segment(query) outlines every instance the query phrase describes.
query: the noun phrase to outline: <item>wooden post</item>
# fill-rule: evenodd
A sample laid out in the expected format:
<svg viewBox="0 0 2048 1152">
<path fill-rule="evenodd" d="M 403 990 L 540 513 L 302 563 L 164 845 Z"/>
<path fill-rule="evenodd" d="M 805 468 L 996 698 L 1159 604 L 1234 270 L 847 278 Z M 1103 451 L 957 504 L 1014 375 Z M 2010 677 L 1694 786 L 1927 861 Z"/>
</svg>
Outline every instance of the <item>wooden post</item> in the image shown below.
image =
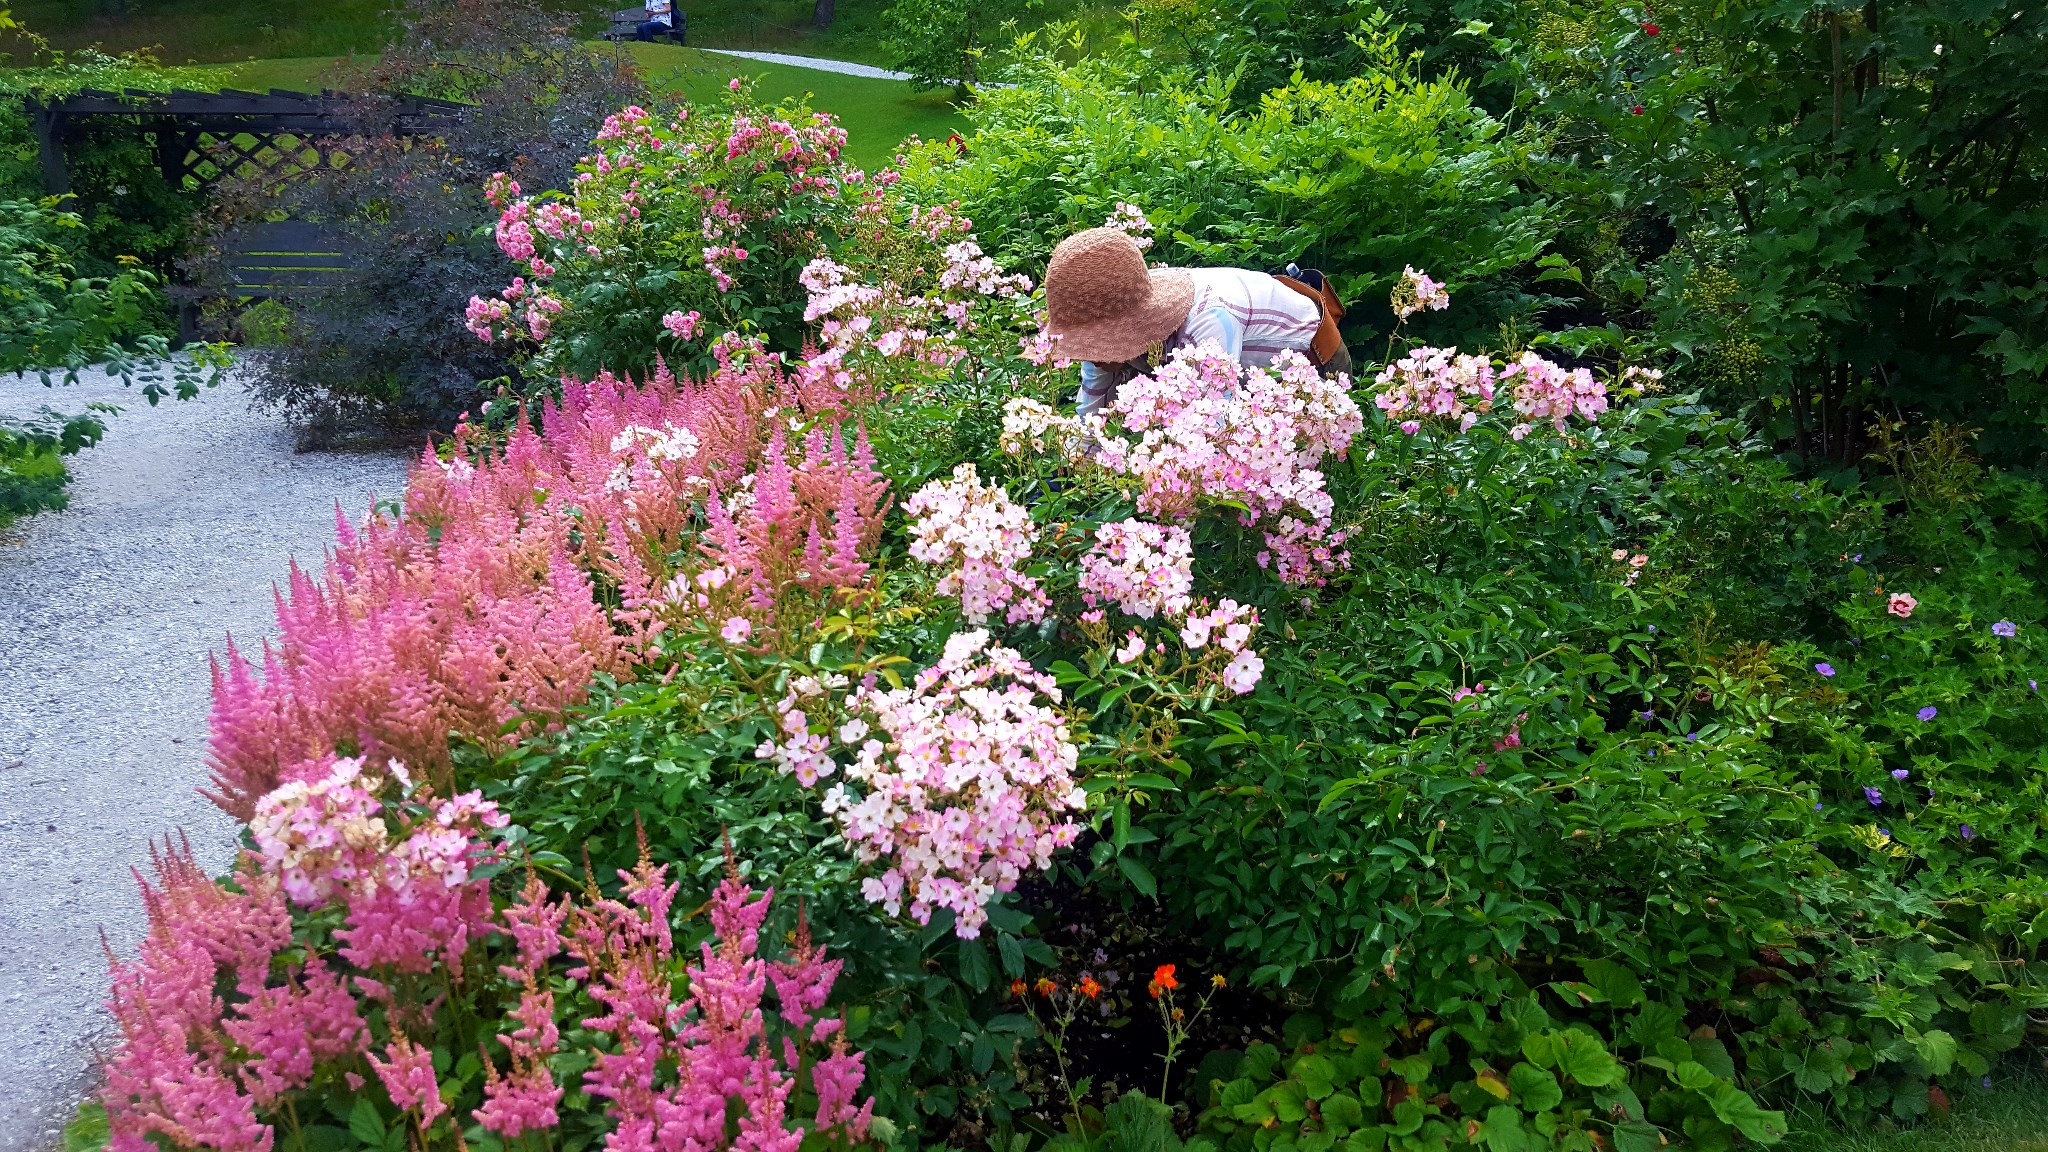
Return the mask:
<svg viewBox="0 0 2048 1152">
<path fill-rule="evenodd" d="M 37 140 L 46 194 L 53 196 L 69 193 L 68 173 L 64 148 L 62 113 L 31 96 L 25 100 L 26 109 L 30 115 Z"/>
</svg>

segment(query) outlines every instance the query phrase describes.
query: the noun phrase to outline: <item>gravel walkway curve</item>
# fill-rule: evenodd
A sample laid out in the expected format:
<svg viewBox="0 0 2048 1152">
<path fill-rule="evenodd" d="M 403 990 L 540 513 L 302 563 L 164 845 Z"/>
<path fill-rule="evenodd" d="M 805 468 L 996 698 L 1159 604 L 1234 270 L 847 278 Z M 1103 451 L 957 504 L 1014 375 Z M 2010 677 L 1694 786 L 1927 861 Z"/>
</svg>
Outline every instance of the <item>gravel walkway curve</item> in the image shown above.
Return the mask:
<svg viewBox="0 0 2048 1152">
<path fill-rule="evenodd" d="M 102 444 L 73 459 L 72 507 L 22 521 L 0 545 L 0 1152 L 38 1152 L 55 1146 L 61 1127 L 93 1080 L 91 1046 L 106 1030 L 101 929 L 117 952 L 131 957 L 144 920 L 129 868 L 146 865 L 150 839 L 183 827 L 207 868 L 224 868 L 233 846 L 234 824 L 193 791 L 202 782 L 209 685 L 205 658 L 229 632 L 251 647 L 274 630 L 272 585 L 284 578 L 290 556 L 316 567 L 333 533 L 335 505 L 360 518 L 372 495 L 399 495 L 407 460 L 398 454 L 294 454 L 290 437 L 275 419 L 250 412 L 234 379 L 192 401 L 151 406 L 112 380 L 46 390 L 35 378 L 0 376 L 0 413 L 21 417 L 46 404 L 69 413 L 96 399 L 121 405 Z"/>
<path fill-rule="evenodd" d="M 716 49 L 703 49 L 705 52 L 782 65 L 877 79 L 908 80 L 912 78 L 908 72 L 890 70 L 874 66 L 832 59 L 779 53 Z"/>
</svg>

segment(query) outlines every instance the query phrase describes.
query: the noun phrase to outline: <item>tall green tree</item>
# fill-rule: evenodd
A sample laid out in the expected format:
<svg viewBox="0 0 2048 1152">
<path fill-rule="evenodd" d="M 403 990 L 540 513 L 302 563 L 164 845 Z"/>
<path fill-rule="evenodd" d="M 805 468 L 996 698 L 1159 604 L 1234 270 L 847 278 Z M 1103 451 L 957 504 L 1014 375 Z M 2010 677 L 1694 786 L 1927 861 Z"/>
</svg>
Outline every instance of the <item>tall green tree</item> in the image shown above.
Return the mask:
<svg viewBox="0 0 2048 1152">
<path fill-rule="evenodd" d="M 1800 0 L 1664 0 L 1654 7 L 1556 3 L 1504 12 L 1495 41 L 1519 83 L 1522 111 L 1540 124 L 1555 164 L 1543 174 L 1556 189 L 1576 188 L 1584 212 L 1576 251 L 1590 292 L 1612 317 L 1649 321 L 1696 375 L 1753 404 L 1782 442 L 1806 458 L 1852 464 L 1868 452 L 1868 428 L 1881 419 L 1964 421 L 1986 427 L 1985 451 L 2008 460 L 2036 460 L 2048 442 L 2048 66 L 2048 16 L 2037 8 L 1975 0 L 1875 0 L 1861 5 Z"/>
</svg>

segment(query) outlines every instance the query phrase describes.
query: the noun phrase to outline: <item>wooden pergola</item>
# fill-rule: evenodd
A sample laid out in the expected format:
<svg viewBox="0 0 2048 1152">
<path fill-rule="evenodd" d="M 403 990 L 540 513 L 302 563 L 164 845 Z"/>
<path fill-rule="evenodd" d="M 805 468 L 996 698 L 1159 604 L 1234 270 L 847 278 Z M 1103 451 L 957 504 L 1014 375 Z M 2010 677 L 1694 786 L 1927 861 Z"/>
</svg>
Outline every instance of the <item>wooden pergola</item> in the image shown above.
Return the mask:
<svg viewBox="0 0 2048 1152">
<path fill-rule="evenodd" d="M 162 92 L 129 89 L 120 93 L 90 89 L 48 101 L 30 97 L 24 102 L 38 142 L 46 192 L 54 196 L 71 191 L 65 145 L 73 129 L 84 124 L 119 123 L 152 137 L 162 176 L 175 189 L 191 178 L 203 185 L 232 176 L 261 172 L 282 178 L 339 162 L 332 140 L 349 135 L 384 134 L 403 136 L 438 134 L 458 123 L 466 107 L 454 101 L 408 95 L 370 101 L 325 90 L 317 94 L 274 89 L 268 92 L 182 90 Z"/>
</svg>

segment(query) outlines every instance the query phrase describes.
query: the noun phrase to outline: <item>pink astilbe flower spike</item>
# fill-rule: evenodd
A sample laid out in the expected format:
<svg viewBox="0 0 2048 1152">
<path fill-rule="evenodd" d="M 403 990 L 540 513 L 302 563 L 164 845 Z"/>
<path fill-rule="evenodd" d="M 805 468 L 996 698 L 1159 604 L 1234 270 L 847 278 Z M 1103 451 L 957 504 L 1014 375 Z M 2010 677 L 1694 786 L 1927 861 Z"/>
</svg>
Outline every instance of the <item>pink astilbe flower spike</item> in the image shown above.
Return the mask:
<svg viewBox="0 0 2048 1152">
<path fill-rule="evenodd" d="M 111 984 L 108 1006 L 121 1038 L 115 1053 L 102 1061 L 106 1080 L 99 1096 L 108 1113 L 110 1144 L 138 1152 L 152 1147 L 145 1138 L 154 1133 L 175 1145 L 247 1152 L 270 1152 L 274 1133 L 256 1119 L 257 1098 L 243 1091 L 226 1065 L 228 1039 L 220 1027 L 226 1009 L 215 992 L 220 957 L 230 960 L 242 985 L 261 987 L 261 977 L 242 973 L 266 938 L 269 913 L 255 898 L 223 890 L 197 868 L 187 844 L 176 846 L 152 852 L 156 883 L 142 882 L 151 925 L 135 961 L 125 964 L 109 953 Z M 212 932 L 192 930 L 211 922 Z"/>
<path fill-rule="evenodd" d="M 396 1034 L 385 1048 L 385 1058 L 381 1060 L 374 1054 L 367 1056 L 368 1061 L 386 1090 L 392 1104 L 403 1112 L 417 1112 L 419 1128 L 424 1132 L 446 1110 L 432 1066 L 429 1051 L 415 1044 L 403 1034 Z"/>
<path fill-rule="evenodd" d="M 744 575 L 732 595 L 752 601 L 755 624 L 766 625 L 784 588 L 849 588 L 865 580 L 889 498 L 863 433 L 849 439 L 825 409 L 802 399 L 803 384 L 756 344 L 719 345 L 720 367 L 702 382 L 678 381 L 664 363 L 644 382 L 603 374 L 590 381 L 564 381 L 561 402 L 544 404 L 538 432 L 519 419 L 501 444 L 464 423 L 441 452 L 425 452 L 409 478 L 402 516 L 374 515 L 359 526 L 337 515 L 336 545 L 320 573 L 293 567 L 276 596 L 279 638 L 263 650 L 261 676 L 232 641 L 215 665 L 210 797 L 233 816 L 248 819 L 257 799 L 284 783 L 320 775 L 326 758 L 346 747 L 372 768 L 400 759 L 431 780 L 446 780 L 453 734 L 498 751 L 562 719 L 599 673 L 627 677 L 670 618 L 675 556 L 696 554 L 700 540 Z M 789 421 L 827 417 L 792 444 Z M 596 601 L 600 582 L 617 598 L 609 612 Z M 711 527 L 696 519 L 709 500 Z"/>
<path fill-rule="evenodd" d="M 819 1104 L 813 1123 L 818 1130 L 843 1129 L 856 1141 L 865 1140 L 872 1117 L 873 1105 L 872 1098 L 855 1108 L 853 1100 L 865 1075 L 863 1053 L 849 1051 L 842 1035 L 835 1037 L 831 1053 L 815 1062 L 811 1071 L 813 1088 Z"/>
<path fill-rule="evenodd" d="M 825 960 L 823 948 L 813 944 L 806 912 L 800 906 L 798 923 L 787 960 L 770 963 L 770 977 L 775 987 L 782 1018 L 800 1033 L 809 1027 L 815 1013 L 824 1006 L 843 964 L 837 960 Z"/>
<path fill-rule="evenodd" d="M 316 955 L 304 965 L 295 982 L 262 990 L 236 1007 L 234 1017 L 223 1022 L 223 1031 L 251 1055 L 238 1071 L 256 1103 L 268 1108 L 281 1093 L 303 1087 L 309 1082 L 316 1062 L 368 1050 L 368 1031 L 343 983 Z"/>
</svg>

